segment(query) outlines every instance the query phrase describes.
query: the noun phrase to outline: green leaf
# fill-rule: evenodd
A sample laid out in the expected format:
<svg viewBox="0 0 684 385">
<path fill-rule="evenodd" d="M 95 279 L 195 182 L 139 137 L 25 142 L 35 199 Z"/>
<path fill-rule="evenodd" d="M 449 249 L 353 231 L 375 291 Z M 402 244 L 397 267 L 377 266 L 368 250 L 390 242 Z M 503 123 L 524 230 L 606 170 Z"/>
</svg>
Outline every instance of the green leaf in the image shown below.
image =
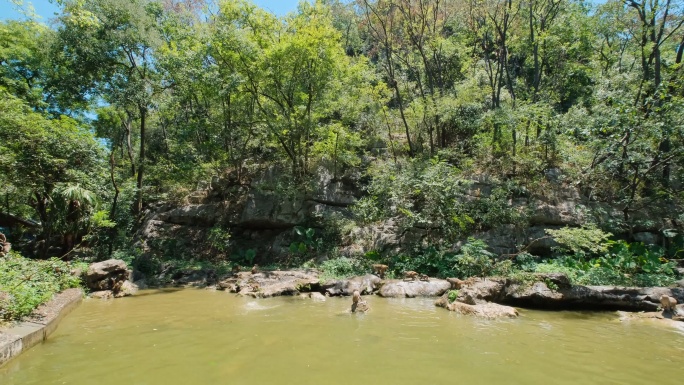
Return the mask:
<svg viewBox="0 0 684 385">
<path fill-rule="evenodd" d="M 298 250 L 298 243 L 294 242 L 292 242 L 289 247 L 289 251 L 292 253 L 296 253 Z"/>
<path fill-rule="evenodd" d="M 315 230 L 313 228 L 310 228 L 306 229 L 306 235 L 307 239 L 312 239 L 315 233 Z"/>
</svg>

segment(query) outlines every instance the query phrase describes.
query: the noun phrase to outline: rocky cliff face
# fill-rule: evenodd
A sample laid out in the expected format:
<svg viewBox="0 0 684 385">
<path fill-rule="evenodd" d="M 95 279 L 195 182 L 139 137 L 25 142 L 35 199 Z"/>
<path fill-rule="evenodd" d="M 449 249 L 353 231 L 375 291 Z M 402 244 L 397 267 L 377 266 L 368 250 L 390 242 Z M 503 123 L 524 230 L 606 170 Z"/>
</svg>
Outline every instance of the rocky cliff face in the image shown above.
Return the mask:
<svg viewBox="0 0 684 385">
<path fill-rule="evenodd" d="M 218 253 L 234 253 L 250 249 L 257 250 L 257 259 L 278 257 L 287 254 L 291 241 L 296 238 L 291 230 L 296 226 L 320 227 L 323 219 L 333 215 L 350 216 L 349 207 L 361 194 L 353 177 L 348 175 L 336 179 L 325 169 L 318 170 L 316 181 L 308 193 L 292 193 L 281 187 L 277 168 L 273 167 L 248 181 L 238 182 L 232 174 L 222 178 L 216 178 L 207 186 L 190 194 L 183 203 L 175 205 L 169 204 L 153 207 L 148 211 L 137 237 L 137 245 L 147 254 L 163 255 L 189 253 L 211 259 Z M 210 231 L 217 228 L 230 234 L 230 247 L 223 249 L 212 248 L 208 241 Z"/>
<path fill-rule="evenodd" d="M 188 196 L 182 204 L 157 206 L 149 210 L 137 238 L 139 247 L 146 253 L 163 256 L 191 253 L 195 257 L 211 259 L 222 253 L 227 255 L 250 249 L 256 250 L 257 260 L 269 260 L 287 255 L 290 243 L 297 238 L 291 228 L 300 226 L 323 229 L 326 220 L 334 216 L 352 218 L 350 207 L 362 194 L 359 175 L 346 175 L 336 178 L 326 169 L 320 168 L 308 193 L 290 193 L 279 187 L 278 169 L 273 167 L 250 179 L 243 178 L 240 182 L 233 174 L 218 178 Z M 652 244 L 666 244 L 673 230 L 679 232 L 683 226 L 676 207 L 646 207 L 630 212 L 626 219 L 622 208 L 610 202 L 600 202 L 582 194 L 578 187 L 551 178 L 543 192 L 510 198 L 509 205 L 527 214 L 528 222 L 524 225 L 504 225 L 472 235 L 487 242 L 492 252 L 499 254 L 512 254 L 524 247 L 533 254 L 547 255 L 555 244 L 553 240 L 545 237 L 545 229 L 582 225 L 591 219 L 620 238 Z M 339 249 L 346 254 L 365 253 L 369 251 L 396 252 L 407 246 L 426 241 L 427 231 L 419 228 L 400 228 L 399 221 L 390 218 L 380 223 L 355 227 L 344 235 Z M 485 177 L 474 178 L 469 199 L 479 199 L 490 194 L 497 184 Z M 230 234 L 230 247 L 215 249 L 208 242 L 210 230 L 218 228 Z M 454 240 L 454 248 L 466 240 Z"/>
</svg>

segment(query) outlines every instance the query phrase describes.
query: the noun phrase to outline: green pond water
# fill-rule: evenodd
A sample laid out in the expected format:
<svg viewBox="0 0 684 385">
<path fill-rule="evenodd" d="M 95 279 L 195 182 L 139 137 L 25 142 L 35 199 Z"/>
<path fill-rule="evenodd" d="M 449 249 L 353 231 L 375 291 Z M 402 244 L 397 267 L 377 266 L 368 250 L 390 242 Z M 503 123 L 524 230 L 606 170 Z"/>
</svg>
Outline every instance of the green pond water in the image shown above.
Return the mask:
<svg viewBox="0 0 684 385">
<path fill-rule="evenodd" d="M 113 385 L 164 384 L 448 384 L 681 384 L 684 373 L 684 331 L 652 322 L 638 321 L 620 322 L 614 313 L 545 312 L 522 309 L 519 319 L 489 321 L 456 315 L 433 305 L 433 299 L 385 299 L 373 296 L 365 297 L 372 309 L 368 314 L 349 314 L 350 298 L 333 298 L 320 302 L 287 297 L 256 300 L 213 291 L 188 289 L 175 291 L 144 291 L 138 296 L 112 301 L 88 300 L 63 320 L 58 329 L 45 343 L 37 346 L 0 368 L 0 385 L 85 384 Z"/>
</svg>

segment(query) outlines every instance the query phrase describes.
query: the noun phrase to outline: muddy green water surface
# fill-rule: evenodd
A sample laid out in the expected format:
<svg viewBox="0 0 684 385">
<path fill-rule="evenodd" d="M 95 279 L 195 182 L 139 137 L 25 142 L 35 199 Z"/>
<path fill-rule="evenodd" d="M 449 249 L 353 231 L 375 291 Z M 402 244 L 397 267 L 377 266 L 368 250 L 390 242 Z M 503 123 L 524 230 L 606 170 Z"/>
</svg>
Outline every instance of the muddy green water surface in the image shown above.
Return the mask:
<svg viewBox="0 0 684 385">
<path fill-rule="evenodd" d="M 66 318 L 47 342 L 32 349 L 0 368 L 0 385 L 59 384 L 140 385 L 175 384 L 418 384 L 680 384 L 684 373 L 684 331 L 644 321 L 620 322 L 615 313 L 548 312 L 522 310 L 519 319 L 488 321 L 456 315 L 433 305 L 433 299 L 387 299 L 365 296 L 373 310 L 364 315 L 346 313 L 351 303 L 350 298 L 331 298 L 321 303 L 295 298 L 249 299 L 222 292 L 188 289 L 176 291 L 146 291 L 137 296 L 113 301 L 87 300 Z"/>
</svg>

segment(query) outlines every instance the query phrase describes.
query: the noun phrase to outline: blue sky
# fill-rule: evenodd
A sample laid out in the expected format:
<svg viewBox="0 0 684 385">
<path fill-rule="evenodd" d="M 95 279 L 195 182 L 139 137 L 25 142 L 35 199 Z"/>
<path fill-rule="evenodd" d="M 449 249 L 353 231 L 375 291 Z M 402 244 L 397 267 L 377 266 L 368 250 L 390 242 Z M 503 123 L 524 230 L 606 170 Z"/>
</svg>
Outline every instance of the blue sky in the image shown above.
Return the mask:
<svg viewBox="0 0 684 385">
<path fill-rule="evenodd" d="M 295 11 L 300 0 L 251 0 L 257 5 L 278 15 L 283 15 L 291 11 Z M 34 6 L 35 11 L 41 18 L 40 22 L 48 23 L 49 21 L 59 9 L 56 5 L 47 0 L 24 0 L 25 3 L 30 3 Z M 16 8 L 10 0 L 0 0 L 0 20 L 24 18 L 14 9 Z"/>
</svg>

